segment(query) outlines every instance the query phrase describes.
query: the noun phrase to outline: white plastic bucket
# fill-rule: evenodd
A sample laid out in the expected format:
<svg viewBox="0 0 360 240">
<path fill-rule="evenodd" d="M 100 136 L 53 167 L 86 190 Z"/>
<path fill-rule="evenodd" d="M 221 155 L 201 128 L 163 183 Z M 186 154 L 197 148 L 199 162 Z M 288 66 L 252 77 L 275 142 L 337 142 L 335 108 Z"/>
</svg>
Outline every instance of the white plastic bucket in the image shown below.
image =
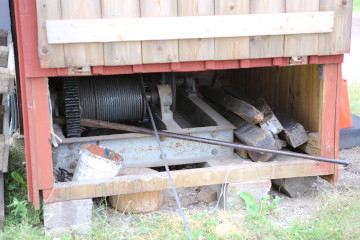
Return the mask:
<svg viewBox="0 0 360 240">
<path fill-rule="evenodd" d="M 74 181 L 85 180 L 106 178 L 111 177 L 115 177 L 123 166 L 123 158 L 118 154 L 106 148 L 99 146 L 91 144 L 87 144 L 82 146 L 79 153 L 80 157 L 72 179 Z"/>
</svg>

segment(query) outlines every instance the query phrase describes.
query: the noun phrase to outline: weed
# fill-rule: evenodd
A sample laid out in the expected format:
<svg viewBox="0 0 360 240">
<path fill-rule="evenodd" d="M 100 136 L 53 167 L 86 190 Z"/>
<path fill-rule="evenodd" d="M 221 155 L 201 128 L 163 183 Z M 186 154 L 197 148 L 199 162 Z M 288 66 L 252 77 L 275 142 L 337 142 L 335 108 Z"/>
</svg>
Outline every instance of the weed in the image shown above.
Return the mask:
<svg viewBox="0 0 360 240">
<path fill-rule="evenodd" d="M 245 201 L 246 209 L 247 210 L 249 215 L 248 216 L 249 219 L 260 219 L 268 216 L 268 215 L 276 206 L 281 199 L 280 198 L 271 200 L 271 197 L 268 195 L 262 200 L 258 203 L 257 203 L 252 195 L 246 192 L 242 192 L 241 194 L 240 192 L 240 197 Z"/>
</svg>

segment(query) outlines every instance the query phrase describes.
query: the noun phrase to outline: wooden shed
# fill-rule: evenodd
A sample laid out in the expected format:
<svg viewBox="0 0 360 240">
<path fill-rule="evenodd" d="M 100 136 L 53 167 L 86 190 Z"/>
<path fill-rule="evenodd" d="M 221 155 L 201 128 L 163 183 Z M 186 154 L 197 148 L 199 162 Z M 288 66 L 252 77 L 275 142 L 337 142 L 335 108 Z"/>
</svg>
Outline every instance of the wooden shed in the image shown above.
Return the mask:
<svg viewBox="0 0 360 240">
<path fill-rule="evenodd" d="M 339 134 L 339 96 L 342 77 L 341 68 L 344 54 L 350 51 L 352 0 L 144 0 L 14 0 L 12 8 L 15 20 L 20 84 L 26 153 L 29 196 L 35 207 L 40 208 L 40 198 L 45 203 L 131 193 L 163 190 L 171 187 L 166 173 L 160 172 L 143 175 L 115 177 L 106 179 L 59 183 L 54 181 L 53 168 L 56 164 L 52 159 L 55 147 L 52 142 L 54 131 L 49 102 L 50 95 L 48 80 L 86 76 L 90 77 L 112 75 L 173 72 L 177 74 L 197 72 L 209 73 L 220 72 L 229 80 L 231 86 L 252 97 L 263 96 L 269 105 L 285 112 L 304 126 L 311 139 L 303 149 L 309 154 L 332 158 L 338 158 Z M 264 179 L 272 179 L 311 176 L 321 176 L 332 183 L 337 181 L 338 168 L 335 164 L 288 158 L 279 158 L 273 161 L 257 163 L 249 162 L 232 167 L 226 182 L 237 182 Z M 227 165 L 174 171 L 171 174 L 177 187 L 188 187 L 223 183 L 228 169 Z M 60 145 L 102 140 L 99 138 L 68 138 L 63 136 Z M 114 135 L 111 140 L 127 138 Z"/>
</svg>

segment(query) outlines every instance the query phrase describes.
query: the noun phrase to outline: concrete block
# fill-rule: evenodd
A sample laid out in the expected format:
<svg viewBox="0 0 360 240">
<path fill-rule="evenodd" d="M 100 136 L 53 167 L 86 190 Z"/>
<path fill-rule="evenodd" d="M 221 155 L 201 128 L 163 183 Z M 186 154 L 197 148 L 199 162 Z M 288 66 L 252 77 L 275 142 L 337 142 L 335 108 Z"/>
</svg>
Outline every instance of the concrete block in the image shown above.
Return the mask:
<svg viewBox="0 0 360 240">
<path fill-rule="evenodd" d="M 64 233 L 65 232 L 70 232 L 85 233 L 90 229 L 92 221 L 93 205 L 92 199 L 84 199 L 82 200 L 76 200 L 60 202 L 44 204 L 43 210 L 44 214 L 44 223 L 46 234 L 52 236 Z"/>
<path fill-rule="evenodd" d="M 220 207 L 223 208 L 225 204 L 225 210 L 238 210 L 244 206 L 244 202 L 240 196 L 240 193 L 247 192 L 251 194 L 257 202 L 258 202 L 266 197 L 271 188 L 271 180 L 261 180 L 257 181 L 251 181 L 247 182 L 231 183 L 227 184 L 226 189 L 221 197 L 220 202 Z M 220 197 L 221 191 L 221 185 L 213 185 L 213 189 L 217 187 L 218 198 Z"/>
</svg>

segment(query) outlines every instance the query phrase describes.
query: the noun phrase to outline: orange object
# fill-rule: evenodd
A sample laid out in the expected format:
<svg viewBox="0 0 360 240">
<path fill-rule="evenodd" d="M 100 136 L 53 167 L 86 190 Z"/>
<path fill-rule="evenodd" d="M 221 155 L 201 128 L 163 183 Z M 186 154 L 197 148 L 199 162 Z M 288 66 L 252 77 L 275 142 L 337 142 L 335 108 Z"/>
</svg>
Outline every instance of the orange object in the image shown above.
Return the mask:
<svg viewBox="0 0 360 240">
<path fill-rule="evenodd" d="M 340 111 L 340 129 L 351 127 L 353 126 L 352 120 L 350 107 L 349 100 L 347 85 L 347 80 L 343 79 L 341 84 L 341 88 Z"/>
</svg>

